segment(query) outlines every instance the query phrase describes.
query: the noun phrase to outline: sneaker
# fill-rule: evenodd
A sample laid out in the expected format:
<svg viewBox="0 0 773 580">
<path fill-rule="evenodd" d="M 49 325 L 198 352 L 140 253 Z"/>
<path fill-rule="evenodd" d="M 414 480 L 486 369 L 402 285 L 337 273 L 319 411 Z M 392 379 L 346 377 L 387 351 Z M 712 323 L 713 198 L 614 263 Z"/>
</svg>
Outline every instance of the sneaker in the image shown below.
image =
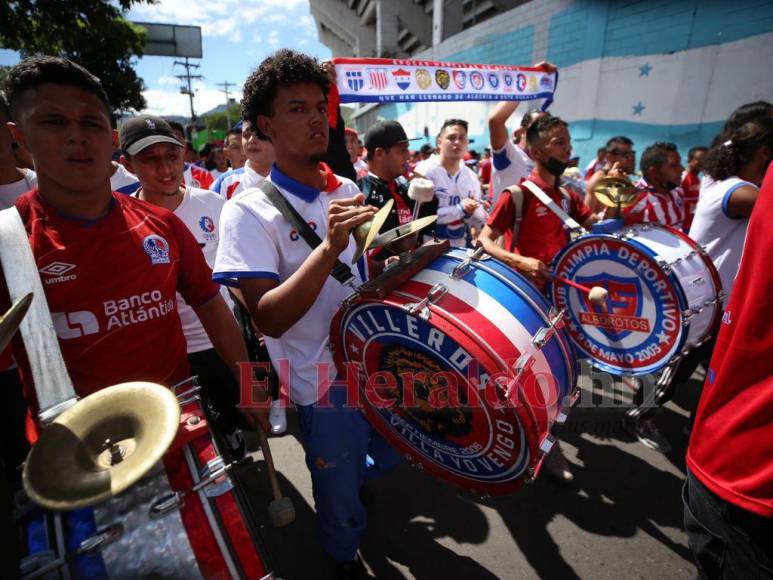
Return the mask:
<svg viewBox="0 0 773 580">
<path fill-rule="evenodd" d="M 370 578 L 358 553 L 353 561 L 338 563 L 336 567 L 336 576 L 337 580 L 362 580 Z"/>
<path fill-rule="evenodd" d="M 285 432 L 287 428 L 286 410 L 282 400 L 278 398 L 272 401 L 270 410 L 269 411 L 269 421 L 271 429 L 271 434 L 275 435 L 279 435 Z"/>
<path fill-rule="evenodd" d="M 627 431 L 637 438 L 643 444 L 649 448 L 664 454 L 669 452 L 672 448 L 670 443 L 660 432 L 651 418 L 637 420 L 625 417 L 623 424 Z"/>
<path fill-rule="evenodd" d="M 563 484 L 567 484 L 573 481 L 574 476 L 570 468 L 570 464 L 566 459 L 558 443 L 556 443 L 549 453 L 543 459 L 542 467 L 548 475 L 558 482 Z"/>
</svg>

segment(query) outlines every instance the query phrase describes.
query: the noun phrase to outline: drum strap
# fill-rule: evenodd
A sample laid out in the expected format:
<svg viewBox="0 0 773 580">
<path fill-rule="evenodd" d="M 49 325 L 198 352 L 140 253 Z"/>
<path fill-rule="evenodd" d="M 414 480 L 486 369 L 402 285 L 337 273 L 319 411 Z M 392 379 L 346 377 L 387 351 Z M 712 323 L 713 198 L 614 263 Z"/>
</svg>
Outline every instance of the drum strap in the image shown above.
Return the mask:
<svg viewBox="0 0 773 580">
<path fill-rule="evenodd" d="M 313 251 L 322 241 L 318 234 L 313 230 L 306 221 L 286 199 L 274 184 L 267 180 L 263 180 L 258 187 L 276 208 L 290 223 Z M 330 275 L 343 285 L 349 285 L 354 278 L 350 268 L 337 259 Z"/>
<path fill-rule="evenodd" d="M 39 416 L 44 424 L 54 419 L 58 414 L 77 400 L 75 392 L 63 359 L 36 263 L 24 225 L 16 207 L 0 211 L 0 259 L 11 301 L 15 302 L 31 291 L 34 296 L 29 309 L 20 326 L 20 330 L 30 365 L 40 411 Z"/>
<path fill-rule="evenodd" d="M 585 233 L 586 230 L 553 201 L 553 199 L 532 181 L 526 180 L 521 185 L 527 189 L 541 202 L 549 209 L 571 230 L 577 230 Z M 570 197 L 562 189 L 561 194 L 565 197 Z"/>
</svg>

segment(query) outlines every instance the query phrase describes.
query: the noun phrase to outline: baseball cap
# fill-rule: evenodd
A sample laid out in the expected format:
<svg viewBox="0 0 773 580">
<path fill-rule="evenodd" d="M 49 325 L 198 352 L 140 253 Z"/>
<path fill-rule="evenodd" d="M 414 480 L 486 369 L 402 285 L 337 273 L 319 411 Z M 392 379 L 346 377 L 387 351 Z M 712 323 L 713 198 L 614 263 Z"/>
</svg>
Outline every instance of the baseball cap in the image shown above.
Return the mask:
<svg viewBox="0 0 773 580">
<path fill-rule="evenodd" d="M 370 127 L 367 132 L 364 139 L 364 146 L 369 151 L 374 151 L 379 147 L 385 149 L 397 144 L 410 141 L 400 123 L 396 121 L 379 121 Z"/>
<path fill-rule="evenodd" d="M 159 143 L 170 143 L 181 147 L 185 147 L 177 138 L 173 129 L 165 120 L 159 117 L 148 115 L 140 115 L 123 123 L 120 130 L 120 146 L 125 155 L 133 156 L 150 146 Z"/>
</svg>

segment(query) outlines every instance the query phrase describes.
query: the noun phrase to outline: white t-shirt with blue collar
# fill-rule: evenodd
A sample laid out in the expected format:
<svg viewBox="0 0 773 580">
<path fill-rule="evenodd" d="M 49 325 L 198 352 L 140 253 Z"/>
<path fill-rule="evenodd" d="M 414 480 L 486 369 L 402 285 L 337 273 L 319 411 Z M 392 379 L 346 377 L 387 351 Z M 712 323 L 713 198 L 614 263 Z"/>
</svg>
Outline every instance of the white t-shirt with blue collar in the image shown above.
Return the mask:
<svg viewBox="0 0 773 580">
<path fill-rule="evenodd" d="M 220 239 L 212 278 L 221 284 L 238 286 L 238 279 L 273 279 L 281 284 L 300 268 L 313 251 L 259 188 L 253 188 L 243 192 L 224 206 L 220 223 Z M 275 368 L 279 374 L 285 388 L 289 388 L 290 397 L 298 405 L 309 405 L 318 401 L 328 389 L 318 379 L 318 372 L 332 381 L 337 375 L 331 352 L 328 348 L 330 337 L 330 324 L 342 301 L 352 293 L 352 287 L 344 286 L 332 277 L 328 277 L 318 297 L 303 317 L 279 338 L 265 337 L 266 345 Z M 328 209 L 331 200 L 355 197 L 360 191 L 351 180 L 336 175 L 338 186 L 331 191 L 321 191 L 292 179 L 274 166 L 267 179 L 276 186 L 288 201 L 323 240 L 327 233 Z M 357 246 L 352 236 L 349 245 L 339 258 L 343 264 L 350 266 Z M 359 269 L 352 265 L 352 271 L 358 284 L 363 280 Z M 289 361 L 289 373 L 282 371 Z"/>
</svg>

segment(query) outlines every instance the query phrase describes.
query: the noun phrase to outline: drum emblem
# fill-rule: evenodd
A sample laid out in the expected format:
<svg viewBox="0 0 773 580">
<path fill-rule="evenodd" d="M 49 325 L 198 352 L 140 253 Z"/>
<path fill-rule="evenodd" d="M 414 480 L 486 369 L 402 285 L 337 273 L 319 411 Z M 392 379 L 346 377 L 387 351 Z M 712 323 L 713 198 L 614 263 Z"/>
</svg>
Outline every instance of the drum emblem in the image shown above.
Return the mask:
<svg viewBox="0 0 773 580">
<path fill-rule="evenodd" d="M 585 311 L 580 311 L 580 322 L 584 325 L 596 326 L 602 334 L 614 341 L 626 338 L 633 332 L 649 332 L 650 328 L 649 320 L 642 317 L 642 300 L 643 292 L 640 280 L 636 278 L 625 278 L 602 274 L 594 276 L 585 277 L 581 276 L 575 279 L 580 283 L 589 287 L 598 286 L 606 288 L 609 293 L 605 312 L 597 307 L 593 307 L 584 294 Z"/>
</svg>

